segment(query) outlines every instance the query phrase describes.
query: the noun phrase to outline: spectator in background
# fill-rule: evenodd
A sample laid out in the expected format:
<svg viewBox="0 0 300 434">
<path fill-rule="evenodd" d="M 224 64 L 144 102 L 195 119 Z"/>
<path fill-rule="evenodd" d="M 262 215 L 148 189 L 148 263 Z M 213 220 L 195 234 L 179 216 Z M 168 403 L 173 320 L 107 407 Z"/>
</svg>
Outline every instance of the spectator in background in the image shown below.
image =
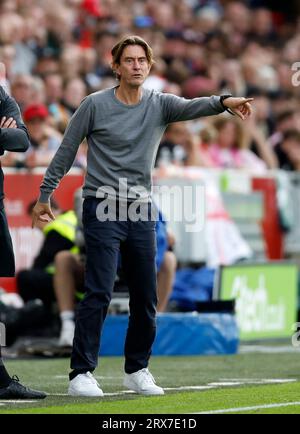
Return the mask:
<svg viewBox="0 0 300 434">
<path fill-rule="evenodd" d="M 267 168 L 267 163 L 253 153 L 249 148 L 249 138 L 247 137 L 246 130 L 237 118 L 225 117 L 220 117 L 213 122 L 213 126 L 216 131 L 216 142 L 209 145 L 205 150 L 204 146 L 201 151 L 206 153 L 205 160 L 211 160 L 214 167 L 223 168 L 242 169 L 246 169 L 258 172 L 264 172 Z M 262 147 L 267 147 L 266 143 L 262 143 Z"/>
<path fill-rule="evenodd" d="M 25 163 L 28 168 L 33 168 L 37 166 L 47 166 L 53 157 L 61 142 L 62 137 L 60 133 L 53 128 L 48 124 L 49 114 L 47 107 L 42 104 L 35 104 L 27 107 L 23 114 L 26 125 L 27 125 L 31 141 L 31 147 L 27 154 Z"/>
<path fill-rule="evenodd" d="M 63 81 L 62 76 L 58 73 L 54 72 L 46 75 L 44 79 L 45 80 L 45 84 L 46 100 L 49 112 L 51 116 L 52 120 L 52 124 L 56 129 L 62 133 L 65 131 L 69 118 L 69 113 L 66 108 L 62 105 L 63 91 Z"/>
<path fill-rule="evenodd" d="M 39 230 L 43 232 L 44 236 L 44 241 L 38 254 L 34 261 L 31 269 L 19 271 L 17 275 L 17 285 L 19 293 L 25 302 L 36 299 L 41 299 L 48 311 L 50 310 L 53 301 L 55 300 L 53 282 L 53 276 L 55 271 L 54 264 L 55 255 L 60 251 L 67 250 L 77 251 L 75 244 L 75 239 L 77 219 L 73 211 L 63 212 L 53 200 L 52 203 L 56 220 L 48 223 L 39 222 L 37 226 Z M 28 206 L 28 214 L 31 215 L 34 205 L 33 203 Z"/>
<path fill-rule="evenodd" d="M 177 122 L 169 125 L 165 133 L 162 141 L 159 146 L 156 158 L 155 167 L 163 167 L 167 166 L 171 164 L 182 165 L 185 156 L 184 145 L 185 142 L 189 133 L 185 122 Z"/>
<path fill-rule="evenodd" d="M 175 239 L 173 233 L 167 227 L 166 221 L 165 221 L 161 212 L 159 210 L 156 225 L 156 237 L 157 251 L 156 256 L 157 278 L 157 295 L 158 299 L 157 308 L 157 312 L 165 312 L 173 287 L 177 264 L 176 256 L 172 250 L 175 243 Z"/>
<path fill-rule="evenodd" d="M 293 110 L 288 109 L 283 111 L 279 113 L 276 119 L 276 129 L 275 131 L 269 139 L 270 145 L 273 147 L 277 147 L 282 142 L 283 138 L 285 132 L 290 130 L 293 129 L 298 129 L 300 132 L 299 120 L 297 117 L 297 113 Z"/>
<path fill-rule="evenodd" d="M 65 87 L 64 87 L 62 103 L 63 106 L 66 110 L 70 118 L 79 106 L 81 102 L 87 94 L 86 86 L 84 82 L 81 78 L 76 77 L 67 81 Z"/>
<path fill-rule="evenodd" d="M 281 143 L 275 147 L 275 151 L 278 158 L 279 166 L 281 169 L 291 171 L 300 171 L 300 131 L 295 129 L 291 129 L 284 132 Z"/>
<path fill-rule="evenodd" d="M 33 102 L 32 94 L 33 80 L 33 76 L 26 74 L 19 74 L 15 75 L 11 83 L 11 91 L 12 95 L 20 107 L 22 111 L 29 105 Z"/>
</svg>

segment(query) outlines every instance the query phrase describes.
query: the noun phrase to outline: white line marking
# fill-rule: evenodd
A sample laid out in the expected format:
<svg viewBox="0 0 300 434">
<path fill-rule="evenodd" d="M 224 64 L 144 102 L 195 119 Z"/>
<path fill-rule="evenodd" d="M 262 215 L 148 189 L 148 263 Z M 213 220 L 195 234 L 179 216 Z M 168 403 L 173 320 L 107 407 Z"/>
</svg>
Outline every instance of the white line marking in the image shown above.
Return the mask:
<svg viewBox="0 0 300 434">
<path fill-rule="evenodd" d="M 35 400 L 1 400 L 0 403 L 0 405 L 12 404 L 23 403 L 35 403 L 39 401 Z"/>
<path fill-rule="evenodd" d="M 281 403 L 275 404 L 263 405 L 248 407 L 241 407 L 233 408 L 218 410 L 209 411 L 194 413 L 192 414 L 217 414 L 228 413 L 239 412 L 256 410 L 276 408 L 294 406 L 300 406 L 300 402 L 291 402 L 289 403 Z"/>
<path fill-rule="evenodd" d="M 206 390 L 214 388 L 214 386 L 206 385 L 208 386 L 181 386 L 176 388 L 174 387 L 164 388 L 164 390 L 168 391 L 185 390 Z"/>
<path fill-rule="evenodd" d="M 300 348 L 298 347 L 293 347 L 292 345 L 288 346 L 279 346 L 275 347 L 259 345 L 241 345 L 239 349 L 239 354 L 258 353 L 266 354 L 270 354 L 293 353 L 298 353 L 300 352 Z"/>
<path fill-rule="evenodd" d="M 258 379 L 252 378 L 254 379 L 220 379 L 220 383 L 209 383 L 210 385 L 214 384 L 222 386 L 231 385 L 228 383 L 232 382 L 232 383 L 237 385 L 242 384 L 272 384 L 291 383 L 299 381 L 296 379 Z"/>
</svg>

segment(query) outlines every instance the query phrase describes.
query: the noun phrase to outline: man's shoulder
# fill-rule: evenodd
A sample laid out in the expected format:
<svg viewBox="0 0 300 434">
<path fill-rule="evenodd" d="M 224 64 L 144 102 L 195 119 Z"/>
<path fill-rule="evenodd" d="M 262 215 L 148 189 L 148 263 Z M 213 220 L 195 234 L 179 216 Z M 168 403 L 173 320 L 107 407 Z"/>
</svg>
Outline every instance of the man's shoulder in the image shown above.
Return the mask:
<svg viewBox="0 0 300 434">
<path fill-rule="evenodd" d="M 107 89 L 100 90 L 92 93 L 87 96 L 87 98 L 93 101 L 97 101 L 108 98 L 109 96 L 110 98 L 113 93 L 113 89 L 115 88 L 105 88 Z"/>
</svg>

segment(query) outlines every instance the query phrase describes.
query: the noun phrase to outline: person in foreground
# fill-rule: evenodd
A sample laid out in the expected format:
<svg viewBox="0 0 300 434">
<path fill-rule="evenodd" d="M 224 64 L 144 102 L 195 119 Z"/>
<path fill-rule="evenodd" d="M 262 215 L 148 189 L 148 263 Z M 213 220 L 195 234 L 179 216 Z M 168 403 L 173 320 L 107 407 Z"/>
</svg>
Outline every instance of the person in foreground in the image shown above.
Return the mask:
<svg viewBox="0 0 300 434">
<path fill-rule="evenodd" d="M 103 397 L 103 392 L 92 374 L 97 366 L 101 333 L 110 300 L 118 263 L 119 250 L 129 289 L 130 303 L 130 313 L 125 345 L 125 387 L 144 395 L 162 395 L 165 391 L 156 384 L 148 366 L 156 331 L 156 307 L 157 301 L 155 255 L 156 251 L 155 234 L 155 217 L 152 212 L 151 191 L 151 173 L 159 143 L 168 124 L 221 113 L 228 109 L 244 119 L 250 115 L 252 99 L 236 98 L 227 95 L 198 98 L 190 100 L 146 89 L 142 87 L 153 63 L 152 48 L 139 36 L 130 36 L 122 39 L 112 49 L 112 67 L 119 82 L 117 86 L 94 93 L 84 99 L 70 121 L 61 145 L 48 168 L 41 186 L 41 194 L 34 209 L 33 226 L 40 220 L 54 219 L 49 203 L 49 197 L 72 165 L 79 145 L 86 137 L 88 144 L 88 160 L 87 171 L 83 192 L 83 223 L 87 255 L 85 283 L 85 296 L 77 310 L 70 372 L 69 395 Z M 137 212 L 143 216 L 140 220 L 135 219 Z"/>
<path fill-rule="evenodd" d="M 15 100 L 8 95 L 2 86 L 0 86 L 0 156 L 4 154 L 4 151 L 25 152 L 28 148 L 30 144 L 26 128 L 22 120 L 19 108 Z M 13 248 L 4 208 L 4 177 L 0 161 L 0 253 L 1 257 L 0 262 L 0 277 L 13 277 L 15 273 L 15 268 Z M 29 389 L 21 384 L 17 376 L 10 377 L 4 365 L 1 355 L 1 335 L 0 337 L 0 399 L 42 399 L 46 397 L 45 393 Z M 4 72 L 4 65 L 0 63 L 0 74 L 3 78 Z"/>
</svg>

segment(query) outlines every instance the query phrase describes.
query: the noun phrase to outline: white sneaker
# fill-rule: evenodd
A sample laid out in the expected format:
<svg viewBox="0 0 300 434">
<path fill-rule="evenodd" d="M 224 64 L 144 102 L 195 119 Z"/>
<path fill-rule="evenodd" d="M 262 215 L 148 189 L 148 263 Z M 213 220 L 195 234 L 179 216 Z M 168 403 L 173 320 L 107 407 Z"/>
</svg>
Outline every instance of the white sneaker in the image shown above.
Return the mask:
<svg viewBox="0 0 300 434">
<path fill-rule="evenodd" d="M 131 374 L 125 374 L 124 383 L 123 381 L 124 386 L 131 390 L 135 391 L 137 393 L 144 395 L 164 395 L 164 390 L 160 387 L 155 384 L 155 381 L 152 375 L 147 368 L 145 368 Z"/>
<path fill-rule="evenodd" d="M 72 396 L 76 396 L 97 397 L 103 397 L 104 395 L 98 383 L 91 373 L 90 371 L 86 373 L 77 375 L 74 379 L 70 381 L 68 390 L 68 394 Z"/>
<path fill-rule="evenodd" d="M 75 329 L 75 325 L 74 321 L 66 321 L 62 323 L 62 327 L 58 343 L 59 348 L 60 347 L 71 347 L 73 346 L 73 342 Z"/>
</svg>

